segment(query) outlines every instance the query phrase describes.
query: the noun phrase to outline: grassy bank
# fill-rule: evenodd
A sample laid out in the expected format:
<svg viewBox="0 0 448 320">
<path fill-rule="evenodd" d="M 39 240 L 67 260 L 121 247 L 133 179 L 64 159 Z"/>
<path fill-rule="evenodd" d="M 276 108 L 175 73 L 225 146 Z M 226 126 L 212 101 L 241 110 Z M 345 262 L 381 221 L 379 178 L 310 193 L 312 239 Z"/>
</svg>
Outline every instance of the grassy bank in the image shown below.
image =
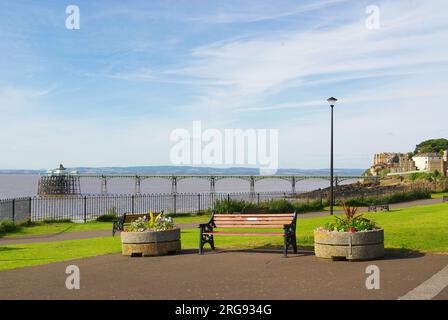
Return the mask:
<svg viewBox="0 0 448 320">
<path fill-rule="evenodd" d="M 438 204 L 401 209 L 395 209 L 388 212 L 382 212 L 365 214 L 365 216 L 374 220 L 385 229 L 385 244 L 386 248 L 413 250 L 425 252 L 448 253 L 448 203 Z M 0 246 L 0 270 L 2 270 L 93 256 L 111 253 L 119 253 L 121 249 L 119 237 L 101 237 L 103 238 L 62 241 L 47 243 L 40 243 Z M 234 248 L 281 247 L 282 243 L 282 237 L 240 237 L 236 236 L 228 237 L 221 237 L 217 236 L 215 241 L 218 248 Z M 298 220 L 297 240 L 300 247 L 309 247 L 313 245 L 313 230 L 318 227 L 333 219 L 332 217 L 319 217 Z M 196 249 L 198 241 L 198 229 L 189 229 L 182 231 L 182 249 Z"/>
</svg>

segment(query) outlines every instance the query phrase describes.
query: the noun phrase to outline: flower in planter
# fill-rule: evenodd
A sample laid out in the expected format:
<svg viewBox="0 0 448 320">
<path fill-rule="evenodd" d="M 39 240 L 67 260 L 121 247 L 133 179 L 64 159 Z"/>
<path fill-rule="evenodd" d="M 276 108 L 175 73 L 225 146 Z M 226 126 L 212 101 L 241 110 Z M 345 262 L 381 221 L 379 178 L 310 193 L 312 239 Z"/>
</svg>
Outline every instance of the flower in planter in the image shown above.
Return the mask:
<svg viewBox="0 0 448 320">
<path fill-rule="evenodd" d="M 345 203 L 343 203 L 344 216 L 342 218 L 335 216 L 336 221 L 332 222 L 328 222 L 324 227 L 325 230 L 336 232 L 359 232 L 377 229 L 377 227 L 374 221 L 365 218 L 360 214 L 356 215 L 358 208 L 354 207 L 351 207 Z"/>
<path fill-rule="evenodd" d="M 161 213 L 155 216 L 151 210 L 149 213 L 149 219 L 145 216 L 139 218 L 132 222 L 129 226 L 125 231 L 130 232 L 135 232 L 156 231 L 162 231 L 174 229 L 175 227 L 173 219 L 165 216 Z"/>
</svg>

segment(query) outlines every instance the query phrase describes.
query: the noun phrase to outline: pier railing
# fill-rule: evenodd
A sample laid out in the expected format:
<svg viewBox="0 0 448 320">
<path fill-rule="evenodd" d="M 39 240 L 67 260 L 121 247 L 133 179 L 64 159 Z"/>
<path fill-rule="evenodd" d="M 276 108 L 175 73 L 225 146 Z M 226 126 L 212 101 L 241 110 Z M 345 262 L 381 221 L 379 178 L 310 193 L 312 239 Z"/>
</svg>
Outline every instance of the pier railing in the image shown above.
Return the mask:
<svg viewBox="0 0 448 320">
<path fill-rule="evenodd" d="M 275 199 L 286 199 L 290 201 L 320 201 L 327 204 L 329 200 L 329 189 L 319 189 L 314 191 L 290 192 L 269 192 L 211 193 L 170 193 L 148 194 L 93 195 L 55 196 L 41 196 L 0 200 L 0 220 L 11 220 L 17 222 L 28 220 L 29 221 L 67 220 L 83 222 L 94 220 L 100 216 L 114 212 L 118 215 L 125 213 L 156 211 L 164 211 L 173 215 L 192 214 L 202 213 L 213 209 L 218 201 L 231 200 L 243 200 L 258 204 L 263 201 Z M 370 200 L 381 199 L 385 196 L 398 195 L 411 191 L 432 191 L 424 186 L 411 186 L 400 186 L 391 188 L 375 189 L 341 188 L 334 193 L 334 199 L 340 202 L 345 200 L 366 198 Z"/>
</svg>

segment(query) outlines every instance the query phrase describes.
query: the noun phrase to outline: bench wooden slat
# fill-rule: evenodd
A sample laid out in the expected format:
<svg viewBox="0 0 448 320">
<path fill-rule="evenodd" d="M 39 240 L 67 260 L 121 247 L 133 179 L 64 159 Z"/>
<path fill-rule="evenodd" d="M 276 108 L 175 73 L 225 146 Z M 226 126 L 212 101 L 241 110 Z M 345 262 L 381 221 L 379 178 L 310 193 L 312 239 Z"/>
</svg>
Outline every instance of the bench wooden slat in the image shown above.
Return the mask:
<svg viewBox="0 0 448 320">
<path fill-rule="evenodd" d="M 285 213 L 287 214 L 216 214 L 215 213 L 214 218 L 223 217 L 247 217 L 251 216 L 256 217 L 294 217 L 294 215 L 293 214 L 289 214 Z"/>
<path fill-rule="evenodd" d="M 248 219 L 246 220 L 216 220 L 215 223 L 216 225 L 221 224 L 226 224 L 230 223 L 235 224 L 242 224 L 246 223 L 255 224 L 278 224 L 280 225 L 285 224 L 289 224 L 293 221 L 291 219 L 285 220 L 287 219 L 279 220 L 262 220 Z"/>
<path fill-rule="evenodd" d="M 258 224 L 229 224 L 224 226 L 222 225 L 217 225 L 217 227 L 226 228 L 245 228 L 264 229 L 279 228 L 283 227 L 283 225 L 279 225 L 265 224 L 262 225 Z"/>
<path fill-rule="evenodd" d="M 260 235 L 271 236 L 283 236 L 284 234 L 280 232 L 233 232 L 219 231 L 216 231 L 212 232 L 205 232 L 202 234 L 207 234 L 214 235 L 218 234 L 219 235 L 235 235 L 254 236 Z"/>
<path fill-rule="evenodd" d="M 216 221 L 245 221 L 249 220 L 262 221 L 292 221 L 293 217 L 259 217 L 249 216 L 247 217 L 236 217 L 232 218 L 228 217 L 219 217 L 214 220 Z"/>
<path fill-rule="evenodd" d="M 289 224 L 293 221 L 291 220 L 283 220 L 269 221 L 249 220 L 245 220 L 241 221 L 215 221 L 216 226 L 220 225 L 239 224 L 243 224 L 241 225 L 247 224 L 262 225 L 266 224 L 277 225 L 281 226 L 285 224 Z"/>
</svg>

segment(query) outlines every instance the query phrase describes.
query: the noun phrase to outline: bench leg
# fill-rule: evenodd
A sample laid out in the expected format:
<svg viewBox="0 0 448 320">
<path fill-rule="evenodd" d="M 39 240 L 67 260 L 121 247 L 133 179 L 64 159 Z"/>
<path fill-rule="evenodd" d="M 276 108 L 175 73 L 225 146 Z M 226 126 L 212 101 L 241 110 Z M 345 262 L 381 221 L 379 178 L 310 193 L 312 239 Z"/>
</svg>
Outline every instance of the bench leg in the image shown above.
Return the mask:
<svg viewBox="0 0 448 320">
<path fill-rule="evenodd" d="M 298 252 L 297 247 L 296 234 L 294 234 L 293 237 L 292 241 L 294 242 L 292 242 L 293 250 L 294 254 L 297 254 Z"/>
<path fill-rule="evenodd" d="M 199 239 L 199 254 L 202 254 L 203 252 L 203 248 L 205 244 L 205 243 L 209 243 L 211 247 L 212 250 L 215 250 L 214 239 L 213 235 L 206 234 L 205 236 L 202 231 L 201 229 Z"/>
<path fill-rule="evenodd" d="M 199 248 L 198 252 L 201 256 L 203 253 L 203 244 L 204 246 L 203 237 L 202 230 L 200 231 L 199 240 Z"/>
<path fill-rule="evenodd" d="M 209 242 L 212 250 L 215 250 L 214 237 L 212 234 L 210 237 L 209 235 Z"/>
</svg>

